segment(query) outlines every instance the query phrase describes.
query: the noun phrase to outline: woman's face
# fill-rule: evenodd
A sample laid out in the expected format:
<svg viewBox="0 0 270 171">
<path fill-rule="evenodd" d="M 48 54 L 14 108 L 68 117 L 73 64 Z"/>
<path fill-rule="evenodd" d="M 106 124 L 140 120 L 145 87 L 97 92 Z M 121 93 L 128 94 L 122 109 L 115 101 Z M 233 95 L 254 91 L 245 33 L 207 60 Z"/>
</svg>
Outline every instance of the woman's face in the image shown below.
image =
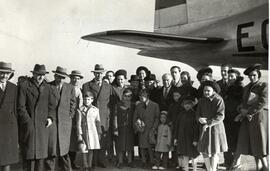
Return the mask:
<svg viewBox="0 0 270 171">
<path fill-rule="evenodd" d="M 255 71 L 250 72 L 248 76 L 250 80 L 251 83 L 254 83 L 258 81 L 259 80 L 259 76 L 257 71 L 253 70 Z"/>
<path fill-rule="evenodd" d="M 144 70 L 140 70 L 139 72 L 139 76 L 138 74 L 140 80 L 143 80 L 146 76 L 146 72 Z"/>
<path fill-rule="evenodd" d="M 204 95 L 206 98 L 210 98 L 214 93 L 214 91 L 212 87 L 210 86 L 205 86 L 204 89 Z"/>
<path fill-rule="evenodd" d="M 124 75 L 121 75 L 117 76 L 117 84 L 121 87 L 123 87 L 125 84 L 125 79 Z"/>
<path fill-rule="evenodd" d="M 237 78 L 237 74 L 235 73 L 229 73 L 228 78 L 228 83 L 231 85 L 235 82 Z"/>
<path fill-rule="evenodd" d="M 188 80 L 188 75 L 184 74 L 182 75 L 181 76 L 181 83 L 184 84 L 188 83 L 189 79 Z"/>
</svg>

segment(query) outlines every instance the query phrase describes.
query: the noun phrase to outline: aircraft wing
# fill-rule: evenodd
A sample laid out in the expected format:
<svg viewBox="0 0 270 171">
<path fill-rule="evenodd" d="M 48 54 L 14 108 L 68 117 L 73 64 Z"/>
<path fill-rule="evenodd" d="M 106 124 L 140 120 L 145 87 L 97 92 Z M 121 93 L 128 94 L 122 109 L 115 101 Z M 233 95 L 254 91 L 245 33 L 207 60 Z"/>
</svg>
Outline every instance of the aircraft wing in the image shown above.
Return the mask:
<svg viewBox="0 0 270 171">
<path fill-rule="evenodd" d="M 112 31 L 101 32 L 97 33 L 88 35 L 82 37 L 82 39 L 90 41 L 98 42 L 115 45 L 138 49 L 143 50 L 159 48 L 177 48 L 186 46 L 191 44 L 195 45 L 196 44 L 214 44 L 222 42 L 224 40 L 223 38 L 207 37 L 196 37 L 180 36 L 176 35 L 159 33 L 149 32 L 138 31 L 128 30 L 114 30 Z"/>
</svg>

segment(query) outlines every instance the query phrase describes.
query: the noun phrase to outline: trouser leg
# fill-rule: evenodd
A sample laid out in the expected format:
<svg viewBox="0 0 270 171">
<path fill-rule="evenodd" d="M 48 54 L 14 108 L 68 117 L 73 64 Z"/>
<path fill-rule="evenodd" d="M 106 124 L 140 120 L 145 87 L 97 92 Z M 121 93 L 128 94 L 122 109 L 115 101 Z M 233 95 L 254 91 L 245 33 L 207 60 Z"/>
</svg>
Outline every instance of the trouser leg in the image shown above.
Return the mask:
<svg viewBox="0 0 270 171">
<path fill-rule="evenodd" d="M 169 153 L 167 152 L 163 152 L 162 155 L 162 166 L 166 168 L 168 167 L 168 163 Z"/>
<path fill-rule="evenodd" d="M 88 164 L 88 158 L 87 160 L 88 154 L 87 153 L 83 153 L 82 158 L 83 156 L 83 166 L 84 168 L 88 168 L 89 167 Z"/>
<path fill-rule="evenodd" d="M 140 148 L 141 158 L 142 162 L 145 163 L 146 163 L 146 149 L 144 148 Z"/>
<path fill-rule="evenodd" d="M 161 165 L 160 164 L 161 158 L 160 160 L 161 153 L 157 151 L 155 151 L 155 160 L 154 164 L 157 166 Z"/>
<path fill-rule="evenodd" d="M 154 162 L 154 157 L 153 150 L 150 146 L 148 149 L 148 152 L 151 164 L 155 163 Z"/>
<path fill-rule="evenodd" d="M 72 165 L 75 165 L 76 156 L 76 152 L 71 151 L 67 154 L 69 154 L 70 160 Z"/>
<path fill-rule="evenodd" d="M 89 150 L 88 153 L 88 164 L 90 168 L 92 168 L 93 156 L 93 150 Z"/>
<path fill-rule="evenodd" d="M 117 156 L 118 154 L 118 162 L 122 164 L 123 162 L 123 156 L 124 152 L 120 151 L 122 152 L 118 151 Z"/>
<path fill-rule="evenodd" d="M 1 170 L 4 171 L 10 171 L 10 165 L 5 165 L 7 166 L 1 166 Z"/>
<path fill-rule="evenodd" d="M 63 156 L 60 156 L 59 159 L 59 167 L 61 171 L 72 171 L 70 159 L 68 154 L 67 154 Z"/>
<path fill-rule="evenodd" d="M 45 159 L 44 164 L 45 162 L 45 170 L 48 171 L 55 171 L 56 159 L 56 157 L 47 157 L 49 158 Z"/>
</svg>

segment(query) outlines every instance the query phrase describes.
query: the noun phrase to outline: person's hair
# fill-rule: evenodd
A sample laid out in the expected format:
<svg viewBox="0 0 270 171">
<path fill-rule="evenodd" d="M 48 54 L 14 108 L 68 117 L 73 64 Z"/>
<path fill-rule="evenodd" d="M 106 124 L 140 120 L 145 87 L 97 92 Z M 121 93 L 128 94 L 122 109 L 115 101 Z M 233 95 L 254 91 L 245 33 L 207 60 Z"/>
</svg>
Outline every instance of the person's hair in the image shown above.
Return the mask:
<svg viewBox="0 0 270 171">
<path fill-rule="evenodd" d="M 172 75 L 168 73 L 166 73 L 162 75 L 162 80 L 167 76 L 171 77 L 172 79 Z"/>
<path fill-rule="evenodd" d="M 182 71 L 180 75 L 182 76 L 183 75 L 187 75 L 188 79 L 188 82 L 191 82 L 191 77 L 189 72 L 187 71 Z"/>
<path fill-rule="evenodd" d="M 107 73 L 112 73 L 114 77 L 115 74 L 114 71 L 110 70 L 108 71 L 107 71 L 105 75 L 109 74 Z"/>
<path fill-rule="evenodd" d="M 138 76 L 140 71 L 143 70 L 145 71 L 146 75 L 146 77 L 150 74 L 152 73 L 148 70 L 148 68 L 144 66 L 141 66 L 137 68 L 136 71 L 136 75 Z"/>
<path fill-rule="evenodd" d="M 178 66 L 173 66 L 170 68 L 170 72 L 171 71 L 176 68 L 177 68 L 179 72 L 181 72 L 181 68 Z"/>
<path fill-rule="evenodd" d="M 123 95 L 126 94 L 133 94 L 132 90 L 130 88 L 126 88 L 125 90 L 124 88 Z"/>
<path fill-rule="evenodd" d="M 229 67 L 227 68 L 232 69 L 232 65 L 227 63 L 224 63 L 220 66 L 223 67 Z"/>
<path fill-rule="evenodd" d="M 94 99 L 94 93 L 91 91 L 87 91 L 83 94 L 83 98 L 89 97 L 93 97 Z"/>
<path fill-rule="evenodd" d="M 147 89 L 141 89 L 138 93 L 139 96 L 146 95 L 147 95 L 148 98 L 149 96 L 149 90 Z"/>
</svg>

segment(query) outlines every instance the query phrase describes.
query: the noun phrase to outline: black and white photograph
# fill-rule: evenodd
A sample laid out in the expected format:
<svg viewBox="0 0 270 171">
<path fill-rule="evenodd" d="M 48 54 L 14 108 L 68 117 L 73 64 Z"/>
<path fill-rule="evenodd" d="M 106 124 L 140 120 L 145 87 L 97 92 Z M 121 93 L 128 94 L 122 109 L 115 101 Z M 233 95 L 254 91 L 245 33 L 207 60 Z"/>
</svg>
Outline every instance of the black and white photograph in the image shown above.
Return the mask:
<svg viewBox="0 0 270 171">
<path fill-rule="evenodd" d="M 268 78 L 269 0 L 107 0 L 0 0 L 0 171 L 138 171 L 157 170 L 180 171 L 269 171 L 268 90 Z"/>
</svg>

